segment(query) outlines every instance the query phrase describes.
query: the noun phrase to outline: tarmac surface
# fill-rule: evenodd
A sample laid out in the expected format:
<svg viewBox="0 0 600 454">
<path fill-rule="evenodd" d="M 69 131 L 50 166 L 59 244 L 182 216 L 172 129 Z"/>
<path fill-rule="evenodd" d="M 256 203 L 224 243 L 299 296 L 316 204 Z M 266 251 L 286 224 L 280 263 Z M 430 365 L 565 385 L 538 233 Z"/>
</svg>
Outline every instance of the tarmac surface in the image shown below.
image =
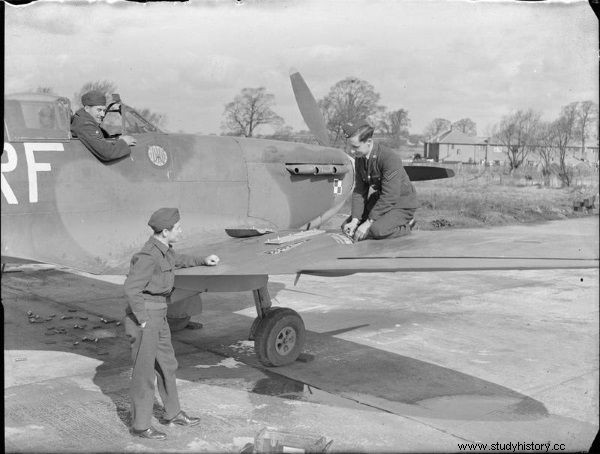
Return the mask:
<svg viewBox="0 0 600 454">
<path fill-rule="evenodd" d="M 265 369 L 253 355 L 253 343 L 246 340 L 255 311 L 251 293 L 204 294 L 203 313 L 193 318 L 205 327 L 173 333 L 173 342 L 179 363 L 178 387 L 183 409 L 203 420 L 199 427 L 163 426 L 156 420 L 153 426 L 168 433 L 167 441 L 149 441 L 129 435 L 129 346 L 119 322 L 124 314 L 123 277 L 92 278 L 48 266 L 8 266 L 2 277 L 2 302 L 4 307 L 5 449 L 9 452 L 240 452 L 265 427 L 270 433 L 285 432 L 313 441 L 321 437 L 333 442 L 328 450 L 348 452 L 459 452 L 462 444 L 486 443 L 474 446 L 476 451 L 511 450 L 519 442 L 522 451 L 567 452 L 588 450 L 599 429 L 599 269 L 420 273 L 374 273 L 335 278 L 303 276 L 294 287 L 295 276 L 271 275 L 268 287 L 275 305 L 290 307 L 301 313 L 308 331 L 304 356 L 292 365 Z M 572 229 L 596 232 L 596 240 L 589 248 L 597 253 L 598 216 L 560 222 L 556 240 Z M 157 396 L 155 417 L 162 415 Z M 546 223 L 530 229 L 549 228 Z"/>
</svg>

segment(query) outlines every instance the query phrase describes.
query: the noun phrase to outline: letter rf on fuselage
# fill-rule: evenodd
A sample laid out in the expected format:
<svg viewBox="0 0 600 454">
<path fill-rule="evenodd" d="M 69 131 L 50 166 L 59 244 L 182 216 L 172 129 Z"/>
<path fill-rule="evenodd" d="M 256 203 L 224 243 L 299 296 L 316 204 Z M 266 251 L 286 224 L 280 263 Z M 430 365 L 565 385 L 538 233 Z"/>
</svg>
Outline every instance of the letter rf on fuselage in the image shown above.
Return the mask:
<svg viewBox="0 0 600 454">
<path fill-rule="evenodd" d="M 62 143 L 23 143 L 25 158 L 27 168 L 27 174 L 29 193 L 29 203 L 37 203 L 39 198 L 38 189 L 38 172 L 48 172 L 52 170 L 50 163 L 44 162 L 36 162 L 35 155 L 35 151 L 64 151 L 64 147 Z M 6 155 L 6 162 L 1 162 L 1 192 L 9 204 L 19 204 L 18 200 L 5 175 L 15 171 L 23 159 L 19 160 L 17 151 L 12 144 L 5 142 L 3 148 L 3 159 Z"/>
</svg>

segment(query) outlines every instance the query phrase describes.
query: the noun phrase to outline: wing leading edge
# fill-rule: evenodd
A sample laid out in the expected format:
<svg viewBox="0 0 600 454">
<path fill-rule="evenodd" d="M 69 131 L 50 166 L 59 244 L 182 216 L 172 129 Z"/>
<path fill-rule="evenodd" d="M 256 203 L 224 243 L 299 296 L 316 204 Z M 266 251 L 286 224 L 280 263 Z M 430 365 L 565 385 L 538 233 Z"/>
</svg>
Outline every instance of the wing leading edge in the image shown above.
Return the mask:
<svg viewBox="0 0 600 454">
<path fill-rule="evenodd" d="M 235 239 L 222 245 L 214 251 L 222 258 L 219 267 L 197 267 L 177 270 L 177 280 L 190 282 L 192 276 L 203 276 L 205 281 L 218 278 L 233 277 L 244 280 L 252 276 L 267 276 L 273 274 L 306 274 L 334 276 L 368 272 L 409 272 L 477 270 L 508 270 L 582 268 L 598 268 L 598 221 L 596 217 L 585 223 L 583 231 L 560 235 L 568 221 L 552 222 L 536 228 L 525 226 L 513 226 L 490 229 L 469 229 L 446 231 L 418 231 L 409 236 L 391 240 L 370 240 L 352 244 L 340 232 L 324 231 L 311 235 L 302 234 L 296 237 L 293 231 L 274 233 L 258 237 Z M 278 237 L 286 240 L 277 241 Z"/>
</svg>

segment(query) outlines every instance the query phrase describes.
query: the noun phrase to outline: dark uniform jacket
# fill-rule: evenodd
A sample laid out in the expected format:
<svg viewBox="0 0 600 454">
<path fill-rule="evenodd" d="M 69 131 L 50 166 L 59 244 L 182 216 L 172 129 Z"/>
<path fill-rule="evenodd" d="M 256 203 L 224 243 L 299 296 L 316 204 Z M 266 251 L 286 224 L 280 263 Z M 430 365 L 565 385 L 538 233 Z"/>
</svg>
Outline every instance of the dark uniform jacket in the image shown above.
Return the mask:
<svg viewBox="0 0 600 454">
<path fill-rule="evenodd" d="M 369 219 L 375 221 L 392 209 L 417 209 L 416 191 L 404 168 L 399 154 L 381 144 L 375 144 L 368 158 L 360 157 L 355 160 L 355 187 L 352 197 L 352 217 L 360 220 L 363 216 L 370 186 L 379 193 L 379 198 L 368 215 Z"/>
<path fill-rule="evenodd" d="M 166 306 L 166 299 L 172 292 L 175 278 L 174 269 L 202 265 L 206 264 L 204 258 L 176 253 L 172 247 L 165 244 L 151 236 L 140 251 L 133 256 L 130 263 L 130 270 L 124 284 L 126 295 L 128 299 L 127 313 L 133 313 L 140 324 L 149 319 L 145 308 L 157 309 Z"/>
<path fill-rule="evenodd" d="M 108 134 L 94 121 L 93 117 L 82 108 L 75 113 L 71 121 L 71 131 L 74 137 L 79 138 L 84 145 L 99 159 L 103 161 L 110 161 L 130 155 L 130 149 L 126 142 L 120 139 L 116 140 L 108 139 Z"/>
</svg>

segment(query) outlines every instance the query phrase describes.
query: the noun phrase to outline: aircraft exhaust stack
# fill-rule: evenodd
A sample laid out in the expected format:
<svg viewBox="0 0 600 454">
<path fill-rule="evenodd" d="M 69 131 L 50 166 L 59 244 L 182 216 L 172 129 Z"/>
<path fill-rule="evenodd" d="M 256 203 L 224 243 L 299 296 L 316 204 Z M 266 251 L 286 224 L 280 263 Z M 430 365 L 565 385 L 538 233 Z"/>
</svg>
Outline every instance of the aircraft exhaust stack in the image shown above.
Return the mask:
<svg viewBox="0 0 600 454">
<path fill-rule="evenodd" d="M 298 175 L 334 175 L 346 173 L 348 170 L 345 164 L 337 165 L 329 165 L 325 164 L 321 165 L 307 164 L 286 164 L 286 168 L 291 174 Z"/>
</svg>

